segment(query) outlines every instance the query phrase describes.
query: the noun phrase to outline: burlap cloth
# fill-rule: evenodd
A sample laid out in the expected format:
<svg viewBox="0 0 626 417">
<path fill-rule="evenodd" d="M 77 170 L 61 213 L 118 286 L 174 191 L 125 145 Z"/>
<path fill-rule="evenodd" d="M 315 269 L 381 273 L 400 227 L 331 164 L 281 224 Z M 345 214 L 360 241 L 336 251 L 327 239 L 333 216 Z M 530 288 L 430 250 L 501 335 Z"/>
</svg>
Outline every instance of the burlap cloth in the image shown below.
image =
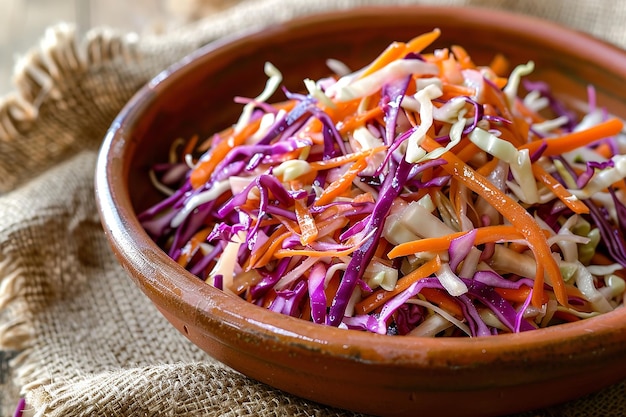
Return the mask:
<svg viewBox="0 0 626 417">
<path fill-rule="evenodd" d="M 79 39 L 70 26 L 55 26 L 44 35 L 40 44 L 27 52 L 15 70 L 16 91 L 0 100 L 0 359 L 5 360 L 0 369 L 0 402 L 3 415 L 11 415 L 20 396 L 26 397 L 29 414 L 52 416 L 104 415 L 109 416 L 347 416 L 353 413 L 330 409 L 289 395 L 249 379 L 211 359 L 175 331 L 131 282 L 115 260 L 102 233 L 93 196 L 93 172 L 98 146 L 112 119 L 134 92 L 159 71 L 201 45 L 232 32 L 267 25 L 296 16 L 323 10 L 392 1 L 324 0 L 247 0 L 201 21 L 174 29 L 160 36 L 136 36 L 98 27 Z M 620 1 L 550 0 L 461 0 L 429 3 L 464 4 L 508 9 L 552 19 L 626 48 L 626 5 Z M 523 416 L 626 416 L 626 390 L 623 382 L 586 398 L 544 410 L 527 413 Z"/>
</svg>

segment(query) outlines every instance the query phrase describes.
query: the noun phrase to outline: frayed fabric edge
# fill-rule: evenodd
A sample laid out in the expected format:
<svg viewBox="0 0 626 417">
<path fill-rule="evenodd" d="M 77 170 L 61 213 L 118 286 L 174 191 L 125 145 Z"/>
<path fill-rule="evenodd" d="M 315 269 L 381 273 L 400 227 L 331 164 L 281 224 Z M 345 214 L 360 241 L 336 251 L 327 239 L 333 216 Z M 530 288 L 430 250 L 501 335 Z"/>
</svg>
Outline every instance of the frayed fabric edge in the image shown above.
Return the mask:
<svg viewBox="0 0 626 417">
<path fill-rule="evenodd" d="M 38 116 L 40 107 L 47 99 L 61 99 L 62 93 L 58 86 L 62 80 L 82 73 L 116 59 L 122 59 L 129 62 L 139 59 L 137 46 L 139 37 L 136 33 L 119 32 L 109 28 L 101 27 L 88 31 L 80 42 L 75 25 L 66 23 L 61 23 L 47 29 L 39 44 L 17 60 L 14 69 L 13 80 L 15 91 L 0 99 L 0 140 L 8 141 L 25 135 Z"/>
<path fill-rule="evenodd" d="M 17 352 L 17 355 L 10 360 L 10 365 L 13 370 L 14 383 L 20 388 L 20 396 L 26 392 L 25 385 L 36 386 L 42 386 L 50 382 L 50 378 L 36 365 L 37 361 L 33 356 L 34 352 L 31 345 L 33 338 L 34 330 L 32 306 L 26 299 L 28 295 L 27 276 L 18 261 L 7 255 L 0 255 L 0 313 L 5 319 L 0 329 L 0 349 Z"/>
</svg>

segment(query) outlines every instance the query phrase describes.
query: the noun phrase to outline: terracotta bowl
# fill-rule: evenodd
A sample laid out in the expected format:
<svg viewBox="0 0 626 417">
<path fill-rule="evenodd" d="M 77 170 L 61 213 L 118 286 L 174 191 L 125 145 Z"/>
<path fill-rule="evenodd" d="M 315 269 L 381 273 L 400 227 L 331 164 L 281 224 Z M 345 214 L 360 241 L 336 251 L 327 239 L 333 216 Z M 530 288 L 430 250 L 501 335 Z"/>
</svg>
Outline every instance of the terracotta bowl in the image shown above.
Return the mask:
<svg viewBox="0 0 626 417">
<path fill-rule="evenodd" d="M 339 58 L 355 68 L 366 64 L 393 40 L 406 40 L 437 27 L 443 31 L 438 45 L 462 44 L 477 62 L 487 64 L 496 53 L 503 53 L 515 64 L 534 60 L 537 69 L 533 77 L 546 81 L 566 100 L 585 101 L 587 83 L 595 84 L 599 103 L 618 116 L 626 117 L 626 53 L 585 35 L 540 20 L 491 10 L 414 7 L 367 8 L 304 18 L 255 33 L 211 43 L 159 75 L 136 94 L 113 123 L 105 139 L 98 162 L 96 184 L 97 198 L 106 235 L 130 277 L 177 329 L 212 356 L 248 376 L 285 391 L 324 404 L 377 415 L 499 415 L 544 407 L 579 397 L 626 378 L 626 308 L 575 323 L 525 333 L 479 338 L 419 338 L 384 336 L 317 325 L 268 311 L 225 294 L 186 272 L 153 243 L 137 221 L 136 213 L 158 200 L 146 172 L 153 162 L 164 160 L 170 143 L 177 137 L 188 137 L 195 133 L 208 134 L 233 123 L 241 108 L 231 103 L 234 96 L 255 96 L 266 83 L 262 65 L 269 60 L 284 72 L 286 87 L 298 89 L 304 77 L 316 78 L 326 74 L 326 58 Z"/>
</svg>

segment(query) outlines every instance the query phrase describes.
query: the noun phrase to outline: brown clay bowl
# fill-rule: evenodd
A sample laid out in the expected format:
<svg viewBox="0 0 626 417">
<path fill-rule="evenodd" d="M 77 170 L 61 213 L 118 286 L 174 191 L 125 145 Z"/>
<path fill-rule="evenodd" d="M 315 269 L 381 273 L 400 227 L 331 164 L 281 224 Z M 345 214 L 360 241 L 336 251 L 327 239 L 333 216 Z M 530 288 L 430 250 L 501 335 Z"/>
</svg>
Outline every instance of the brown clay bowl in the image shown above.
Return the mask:
<svg viewBox="0 0 626 417">
<path fill-rule="evenodd" d="M 518 334 L 478 338 L 418 338 L 383 336 L 322 326 L 274 313 L 227 295 L 207 285 L 177 265 L 149 239 L 134 215 L 158 198 L 149 183 L 147 169 L 155 161 L 164 160 L 169 145 L 176 137 L 210 133 L 234 122 L 241 108 L 231 104 L 233 96 L 255 96 L 264 84 L 263 63 L 269 60 L 284 72 L 287 87 L 297 89 L 304 77 L 316 78 L 326 74 L 325 58 L 339 58 L 356 68 L 367 63 L 393 40 L 406 40 L 437 27 L 442 30 L 441 45 L 462 44 L 478 63 L 488 63 L 497 52 L 503 53 L 516 64 L 534 60 L 537 69 L 533 77 L 547 81 L 565 100 L 584 100 L 588 82 L 596 86 L 599 103 L 618 116 L 626 117 L 626 53 L 585 35 L 536 19 L 491 10 L 412 7 L 367 8 L 309 17 L 208 45 L 164 72 L 137 93 L 112 124 L 103 145 L 97 167 L 97 197 L 104 229 L 118 258 L 138 286 L 177 329 L 212 356 L 248 376 L 285 391 L 324 404 L 377 415 L 437 415 L 490 416 L 540 408 L 576 398 L 626 378 L 626 308 L 576 323 Z"/>
</svg>

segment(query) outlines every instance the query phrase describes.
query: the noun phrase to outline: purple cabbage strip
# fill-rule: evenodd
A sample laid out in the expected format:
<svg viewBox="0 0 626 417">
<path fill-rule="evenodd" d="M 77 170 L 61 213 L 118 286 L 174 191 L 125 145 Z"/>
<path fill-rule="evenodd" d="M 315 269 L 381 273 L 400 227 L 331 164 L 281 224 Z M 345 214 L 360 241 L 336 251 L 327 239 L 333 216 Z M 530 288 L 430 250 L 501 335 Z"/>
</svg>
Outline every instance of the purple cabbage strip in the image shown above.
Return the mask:
<svg viewBox="0 0 626 417">
<path fill-rule="evenodd" d="M 253 170 L 262 162 L 264 157 L 278 155 L 288 153 L 302 147 L 308 146 L 312 143 L 307 140 L 303 140 L 293 137 L 289 137 L 270 144 L 264 145 L 260 144 L 248 145 L 241 145 L 234 148 L 227 154 L 224 160 L 219 163 L 215 170 L 212 181 L 221 181 L 229 178 L 230 176 L 237 175 L 244 170 L 249 171 Z"/>
<path fill-rule="evenodd" d="M 348 329 L 361 330 L 368 331 L 374 333 L 381 333 L 386 331 L 384 324 L 381 331 L 381 325 L 379 321 L 372 315 L 365 314 L 351 317 L 344 317 L 343 322 L 342 322 Z"/>
<path fill-rule="evenodd" d="M 432 288 L 443 289 L 443 287 L 437 278 L 424 278 L 412 284 L 405 290 L 394 297 L 385 304 L 383 306 L 380 313 L 379 318 L 381 330 L 385 328 L 384 324 L 400 306 L 406 303 L 406 301 L 416 295 L 424 288 Z"/>
<path fill-rule="evenodd" d="M 216 260 L 219 255 L 223 252 L 226 241 L 219 241 L 209 253 L 204 256 L 188 269 L 192 274 L 196 275 L 202 279 L 206 279 L 206 270 L 208 266 L 212 261 Z"/>
<path fill-rule="evenodd" d="M 602 170 L 614 166 L 613 160 L 602 161 L 604 162 L 590 161 L 586 161 L 586 168 L 585 172 L 581 173 L 576 180 L 576 185 L 580 188 L 582 188 L 590 181 L 594 174 L 596 169 Z"/>
<path fill-rule="evenodd" d="M 470 329 L 471 336 L 488 336 L 492 334 L 489 328 L 483 321 L 478 311 L 473 303 L 471 297 L 470 299 L 466 293 L 457 297 L 458 299 L 465 318 Z"/>
<path fill-rule="evenodd" d="M 331 304 L 327 320 L 327 325 L 338 326 L 343 319 L 348 302 L 357 282 L 361 278 L 375 251 L 381 236 L 385 220 L 394 201 L 399 195 L 411 169 L 411 164 L 402 159 L 385 178 L 379 197 L 364 229 L 369 238 L 354 252 Z"/>
<path fill-rule="evenodd" d="M 314 106 L 316 101 L 311 96 L 293 95 L 287 92 L 286 93 L 288 98 L 299 101 L 282 119 L 275 123 L 271 129 L 256 143 L 259 145 L 266 145 L 270 143 L 287 129 L 298 122 L 301 118 L 307 114 L 308 110 L 311 106 Z"/>
<path fill-rule="evenodd" d="M 622 233 L 626 233 L 626 207 L 618 197 L 613 187 L 609 187 L 609 191 L 615 205 L 618 220 L 620 228 L 622 231 Z"/>
<path fill-rule="evenodd" d="M 147 221 L 154 218 L 164 211 L 177 205 L 180 201 L 184 201 L 187 193 L 191 191 L 191 184 L 187 181 L 182 187 L 177 190 L 171 195 L 156 204 L 145 210 L 138 215 L 138 220 L 141 222 Z"/>
<path fill-rule="evenodd" d="M 218 290 L 223 290 L 223 275 L 221 274 L 216 274 L 213 279 L 214 279 L 214 284 L 215 288 L 220 289 Z"/>
<path fill-rule="evenodd" d="M 424 309 L 421 305 L 406 303 L 408 304 L 404 304 L 398 308 L 395 322 L 397 329 L 399 335 L 406 335 L 418 325 L 424 318 Z"/>
<path fill-rule="evenodd" d="M 306 294 L 307 288 L 307 284 L 304 280 L 300 280 L 295 285 L 293 289 L 289 289 L 277 291 L 277 295 L 269 307 L 270 310 L 283 314 L 295 317 L 299 316 L 301 312 L 300 305 Z"/>
<path fill-rule="evenodd" d="M 467 257 L 470 251 L 474 246 L 475 239 L 477 232 L 476 228 L 471 230 L 463 235 L 451 240 L 448 251 L 449 255 L 449 265 L 452 271 L 455 272 L 460 263 Z"/>
<path fill-rule="evenodd" d="M 326 274 L 326 269 L 321 262 L 317 262 L 311 269 L 308 279 L 308 291 L 310 299 L 311 315 L 313 323 L 324 324 L 326 320 L 326 298 L 324 285 Z"/>
<path fill-rule="evenodd" d="M 176 261 L 180 255 L 180 252 L 182 248 L 192 237 L 196 232 L 202 228 L 205 220 L 215 205 L 215 201 L 212 200 L 198 206 L 194 212 L 189 214 L 179 227 L 175 231 L 173 240 L 168 253 Z"/>
<path fill-rule="evenodd" d="M 600 232 L 601 236 L 601 243 L 606 248 L 612 258 L 626 268 L 626 238 L 625 234 L 626 230 L 622 227 L 615 227 L 621 225 L 615 225 L 611 220 L 605 207 L 598 207 L 593 201 L 587 200 L 581 200 L 586 204 L 590 211 L 589 216 Z M 577 180 L 577 174 L 563 157 L 558 158 L 574 179 Z"/>
<path fill-rule="evenodd" d="M 266 209 L 266 213 L 283 217 L 293 221 L 297 221 L 297 218 L 294 212 L 274 205 L 268 205 Z"/>
<path fill-rule="evenodd" d="M 500 321 L 512 331 L 515 331 L 516 325 L 516 317 L 517 313 L 510 303 L 500 296 L 493 288 L 478 281 L 464 278 L 460 278 L 468 286 L 468 294 L 479 300 L 493 311 Z M 519 326 L 520 331 L 526 331 L 535 329 L 536 328 L 526 321 L 522 320 Z"/>
<path fill-rule="evenodd" d="M 403 79 L 397 80 L 393 82 L 385 84 L 382 90 L 381 105 L 385 113 L 385 120 L 386 124 L 385 133 L 385 144 L 388 146 L 395 142 L 397 120 L 400 110 L 401 103 L 406 93 L 411 77 L 409 76 Z"/>
<path fill-rule="evenodd" d="M 522 325 L 524 322 L 523 317 L 526 310 L 530 304 L 530 303 L 532 299 L 533 292 L 533 288 L 531 287 L 527 298 L 516 315 L 515 319 L 515 323 L 514 332 L 518 334 L 521 330 Z"/>
<path fill-rule="evenodd" d="M 592 221 L 598 228 L 602 237 L 601 242 L 606 248 L 609 253 L 614 260 L 626 268 L 626 241 L 624 233 L 621 227 L 616 227 L 610 220 L 606 209 L 597 207 L 594 203 L 583 200 L 590 210 L 590 214 Z"/>
<path fill-rule="evenodd" d="M 526 285 L 532 288 L 533 286 L 533 280 L 526 278 L 522 278 L 516 281 L 509 280 L 503 277 L 499 274 L 493 271 L 489 270 L 483 270 L 481 271 L 476 271 L 473 277 L 473 279 L 485 285 L 492 287 L 510 289 L 519 289 L 522 285 Z"/>
<path fill-rule="evenodd" d="M 278 263 L 275 269 L 271 272 L 263 271 L 259 271 L 263 277 L 260 281 L 250 288 L 250 294 L 253 300 L 261 300 L 274 286 L 286 272 L 290 262 L 290 258 L 283 258 Z"/>
<path fill-rule="evenodd" d="M 517 313 L 510 303 L 504 299 L 490 286 L 474 279 L 460 278 L 468 287 L 468 293 L 457 298 L 466 316 L 472 335 L 484 335 L 491 334 L 471 303 L 471 299 L 477 299 L 484 305 L 493 311 L 500 321 L 512 331 L 516 330 L 516 317 Z M 444 290 L 437 277 L 431 277 L 422 279 L 414 283 L 407 289 L 390 300 L 383 307 L 379 317 L 379 321 L 383 327 L 382 323 L 386 322 L 396 310 L 408 300 L 416 295 L 424 288 L 434 288 Z M 520 331 L 525 331 L 535 329 L 532 325 L 523 319 L 519 326 Z"/>
</svg>

